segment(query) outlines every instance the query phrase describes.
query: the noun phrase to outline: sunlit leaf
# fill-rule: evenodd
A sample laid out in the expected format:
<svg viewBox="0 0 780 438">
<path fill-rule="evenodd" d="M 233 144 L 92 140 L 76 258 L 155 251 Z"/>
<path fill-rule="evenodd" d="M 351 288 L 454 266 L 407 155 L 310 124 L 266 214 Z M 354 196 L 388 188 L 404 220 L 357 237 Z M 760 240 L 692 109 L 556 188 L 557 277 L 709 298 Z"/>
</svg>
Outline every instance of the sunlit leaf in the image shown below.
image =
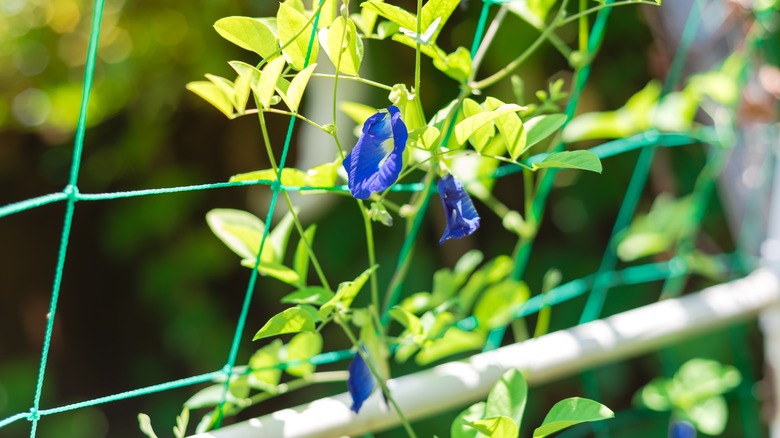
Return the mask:
<svg viewBox="0 0 780 438">
<path fill-rule="evenodd" d="M 196 94 L 208 102 L 229 118 L 233 118 L 233 109 L 232 96 L 226 94 L 222 87 L 220 87 L 209 81 L 196 81 L 190 82 L 186 85 L 187 89 Z"/>
<path fill-rule="evenodd" d="M 370 0 L 362 3 L 361 6 L 364 9 L 371 9 L 379 15 L 397 24 L 401 27 L 409 29 L 416 29 L 416 16 L 399 7 L 376 0 Z"/>
<path fill-rule="evenodd" d="M 469 423 L 484 418 L 486 402 L 479 402 L 472 405 L 468 408 L 462 411 L 453 421 L 451 425 L 450 434 L 450 438 L 477 438 L 478 431 L 474 428 L 466 425 Z"/>
<path fill-rule="evenodd" d="M 215 30 L 224 38 L 244 49 L 252 51 L 265 58 L 274 53 L 278 48 L 278 42 L 276 37 L 267 25 L 255 18 L 236 16 L 221 18 L 214 25 Z"/>
<path fill-rule="evenodd" d="M 355 24 L 350 18 L 341 17 L 336 18 L 328 29 L 322 29 L 319 33 L 320 43 L 333 64 L 342 73 L 349 75 L 358 75 L 363 56 L 363 43 L 357 32 Z"/>
<path fill-rule="evenodd" d="M 556 0 L 525 0 L 523 1 L 514 1 L 506 2 L 508 9 L 516 14 L 530 24 L 538 29 L 544 28 L 546 19 L 549 12 L 552 7 L 556 2 Z"/>
<path fill-rule="evenodd" d="M 270 107 L 272 98 L 276 89 L 277 82 L 281 74 L 285 64 L 285 60 L 281 57 L 277 57 L 270 61 L 264 68 L 258 82 L 253 82 L 252 88 L 260 105 L 266 109 Z"/>
<path fill-rule="evenodd" d="M 315 323 L 314 319 L 307 311 L 297 307 L 293 307 L 282 312 L 274 316 L 254 335 L 253 341 L 267 337 L 288 333 L 296 333 L 304 331 L 315 331 Z"/>
<path fill-rule="evenodd" d="M 299 377 L 310 376 L 315 370 L 315 365 L 307 361 L 321 352 L 323 343 L 322 336 L 316 332 L 304 332 L 296 335 L 289 342 L 286 349 L 288 362 L 297 361 L 302 361 L 301 363 L 290 365 L 285 370 L 288 374 Z"/>
<path fill-rule="evenodd" d="M 501 117 L 507 114 L 514 113 L 526 108 L 513 104 L 504 104 L 491 111 L 482 112 L 466 118 L 455 126 L 455 135 L 458 142 L 462 144 L 479 129 Z"/>
<path fill-rule="evenodd" d="M 321 307 L 319 313 L 320 318 L 324 320 L 337 308 L 342 308 L 346 309 L 350 307 L 352 302 L 369 278 L 371 274 L 376 268 L 376 266 L 367 269 L 356 278 L 355 280 L 341 283 L 338 288 L 335 296 Z"/>
<path fill-rule="evenodd" d="M 245 211 L 232 209 L 213 209 L 206 214 L 206 220 L 213 233 L 230 249 L 242 258 L 252 260 L 253 264 L 258 252 L 265 227 L 263 222 L 255 216 Z M 276 257 L 273 248 L 268 245 L 264 245 L 261 261 L 272 262 Z"/>
<path fill-rule="evenodd" d="M 526 147 L 529 148 L 553 134 L 564 125 L 567 119 L 567 116 L 563 114 L 548 114 L 534 117 L 524 123 L 527 133 L 527 140 Z"/>
<path fill-rule="evenodd" d="M 292 112 L 297 112 L 304 92 L 313 72 L 317 65 L 318 64 L 311 64 L 296 75 L 291 82 L 286 92 L 280 93 L 282 99 Z"/>
<path fill-rule="evenodd" d="M 547 414 L 541 426 L 535 429 L 533 433 L 533 438 L 538 438 L 545 437 L 574 425 L 586 422 L 598 421 L 615 417 L 614 414 L 609 408 L 595 401 L 583 398 L 574 397 L 565 399 L 555 404 Z"/>
<path fill-rule="evenodd" d="M 405 329 L 414 334 L 423 334 L 423 329 L 422 324 L 417 316 L 407 311 L 401 307 L 396 306 L 388 312 L 391 317 L 402 325 Z"/>
<path fill-rule="evenodd" d="M 275 339 L 271 343 L 264 346 L 259 349 L 251 356 L 248 364 L 250 371 L 248 382 L 252 388 L 264 391 L 273 394 L 277 393 L 282 371 L 278 366 L 280 363 L 280 353 L 283 343 L 280 339 Z"/>
<path fill-rule="evenodd" d="M 499 416 L 465 423 L 466 425 L 475 429 L 485 436 L 493 438 L 514 438 L 518 437 L 519 432 L 517 424 L 510 418 L 505 416 Z"/>
<path fill-rule="evenodd" d="M 332 299 L 335 294 L 331 291 L 319 286 L 308 286 L 310 287 L 303 288 L 282 297 L 281 302 L 289 304 L 299 304 L 322 305 L 331 299 Z"/>
<path fill-rule="evenodd" d="M 296 271 L 286 266 L 276 263 L 266 262 L 262 262 L 256 266 L 259 273 L 265 276 L 269 276 L 296 287 L 303 287 L 302 279 L 301 278 Z M 254 268 L 256 264 L 255 259 L 245 259 L 240 262 L 243 267 Z"/>
<path fill-rule="evenodd" d="M 528 390 L 527 383 L 522 373 L 515 369 L 511 369 L 505 372 L 489 393 L 485 410 L 485 417 L 489 418 L 492 417 L 504 416 L 512 419 L 518 428 L 520 427 L 522 418 L 526 404 Z"/>
<path fill-rule="evenodd" d="M 286 4 L 282 3 L 279 7 L 277 15 L 277 23 L 282 46 L 285 47 L 282 51 L 285 57 L 292 67 L 297 70 L 302 70 L 305 66 L 306 56 L 309 51 L 309 43 L 312 42 L 310 54 L 310 60 L 315 61 L 317 57 L 319 45 L 316 38 L 311 38 L 313 28 L 307 17 L 302 13 Z M 288 45 L 289 41 L 293 41 Z"/>
<path fill-rule="evenodd" d="M 152 426 L 150 417 L 146 414 L 142 413 L 139 413 L 137 419 L 138 417 L 139 427 L 140 431 L 149 438 L 158 438 L 154 431 Z"/>
<path fill-rule="evenodd" d="M 517 307 L 528 299 L 530 295 L 528 288 L 524 283 L 515 281 L 510 279 L 489 287 L 482 295 L 475 305 L 474 311 L 474 315 L 478 321 L 480 330 L 488 330 L 508 324 L 513 319 L 513 315 Z"/>
<path fill-rule="evenodd" d="M 425 365 L 443 358 L 456 354 L 479 349 L 483 346 L 485 340 L 484 336 L 478 333 L 464 331 L 455 327 L 450 327 L 441 338 L 432 341 L 424 347 L 422 351 L 415 357 L 415 361 L 420 365 Z"/>
<path fill-rule="evenodd" d="M 305 284 L 308 276 L 309 264 L 309 251 L 307 248 L 307 241 L 309 246 L 313 245 L 314 238 L 317 228 L 316 224 L 311 224 L 304 232 L 304 234 L 297 244 L 293 259 L 293 268 L 298 274 Z"/>
<path fill-rule="evenodd" d="M 572 169 L 586 170 L 598 173 L 602 173 L 602 166 L 598 156 L 589 151 L 583 150 L 565 151 L 550 154 L 540 161 L 531 163 L 534 169 L 549 168 Z"/>
</svg>

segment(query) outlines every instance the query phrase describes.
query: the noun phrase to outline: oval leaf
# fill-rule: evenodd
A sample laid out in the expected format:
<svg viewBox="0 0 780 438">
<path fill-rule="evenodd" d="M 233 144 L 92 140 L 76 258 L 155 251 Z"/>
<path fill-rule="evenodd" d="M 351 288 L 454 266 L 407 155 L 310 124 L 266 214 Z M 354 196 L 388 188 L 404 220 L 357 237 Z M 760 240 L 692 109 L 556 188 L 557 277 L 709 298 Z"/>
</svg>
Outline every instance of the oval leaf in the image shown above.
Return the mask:
<svg viewBox="0 0 780 438">
<path fill-rule="evenodd" d="M 311 39 L 313 28 L 306 16 L 289 5 L 281 3 L 277 15 L 277 24 L 282 47 L 282 51 L 285 57 L 292 67 L 298 70 L 302 70 L 305 66 L 306 60 L 306 56 L 309 51 L 309 42 L 312 41 L 310 60 L 316 60 L 319 46 L 317 39 Z"/>
<path fill-rule="evenodd" d="M 458 143 L 462 144 L 478 130 L 487 124 L 502 116 L 525 109 L 526 108 L 515 104 L 506 104 L 500 106 L 494 110 L 484 112 L 468 117 L 456 125 L 455 129 L 455 133 Z"/>
<path fill-rule="evenodd" d="M 581 150 L 576 151 L 567 151 L 555 153 L 549 155 L 539 162 L 531 162 L 533 169 L 548 168 L 577 169 L 590 171 L 598 173 L 602 173 L 602 166 L 598 156 L 589 151 Z"/>
<path fill-rule="evenodd" d="M 206 214 L 206 220 L 213 233 L 230 249 L 244 259 L 251 260 L 253 267 L 265 227 L 263 221 L 246 211 L 231 209 L 213 209 Z M 270 261 L 274 260 L 273 248 L 265 244 L 261 261 Z"/>
<path fill-rule="evenodd" d="M 286 92 L 280 93 L 282 99 L 292 112 L 297 112 L 301 99 L 312 74 L 317 65 L 318 64 L 312 64 L 298 73 L 291 82 Z"/>
<path fill-rule="evenodd" d="M 545 437 L 571 426 L 585 422 L 598 421 L 614 417 L 614 413 L 607 407 L 593 400 L 576 397 L 565 399 L 555 404 L 544 419 L 542 426 L 534 430 L 533 437 L 538 438 Z"/>
<path fill-rule="evenodd" d="M 486 409 L 484 416 L 489 418 L 503 416 L 511 418 L 519 429 L 526 404 L 528 389 L 527 383 L 522 373 L 515 369 L 511 369 L 503 374 L 499 381 L 495 384 L 488 395 Z"/>
<path fill-rule="evenodd" d="M 524 123 L 527 133 L 527 139 L 526 148 L 529 148 L 548 137 L 558 130 L 566 123 L 567 117 L 563 114 L 548 114 L 550 115 L 545 115 L 534 117 Z"/>
<path fill-rule="evenodd" d="M 272 317 L 255 335 L 253 340 L 255 340 L 286 333 L 296 333 L 304 331 L 315 331 L 315 321 L 311 314 L 305 310 L 297 307 L 293 307 L 282 312 Z"/>
<path fill-rule="evenodd" d="M 274 53 L 278 48 L 278 42 L 272 31 L 263 23 L 255 18 L 238 16 L 232 16 L 220 19 L 214 25 L 215 30 L 224 38 L 234 44 L 244 49 L 252 51 L 265 58 Z"/>
<path fill-rule="evenodd" d="M 286 368 L 286 372 L 291 375 L 299 377 L 303 377 L 310 376 L 315 370 L 315 365 L 307 361 L 318 354 L 322 351 L 323 341 L 321 335 L 316 332 L 304 332 L 296 335 L 292 338 L 287 346 L 287 362 L 299 361 L 300 363 L 290 365 Z"/>
<path fill-rule="evenodd" d="M 465 423 L 466 425 L 475 429 L 485 436 L 493 438 L 515 438 L 519 436 L 519 430 L 517 425 L 511 418 L 504 416 L 500 416 Z"/>
<path fill-rule="evenodd" d="M 364 52 L 362 39 L 358 36 L 355 24 L 350 18 L 340 17 L 336 18 L 328 29 L 322 29 L 319 34 L 320 42 L 334 66 L 336 66 L 339 72 L 349 75 L 358 75 Z"/>
</svg>

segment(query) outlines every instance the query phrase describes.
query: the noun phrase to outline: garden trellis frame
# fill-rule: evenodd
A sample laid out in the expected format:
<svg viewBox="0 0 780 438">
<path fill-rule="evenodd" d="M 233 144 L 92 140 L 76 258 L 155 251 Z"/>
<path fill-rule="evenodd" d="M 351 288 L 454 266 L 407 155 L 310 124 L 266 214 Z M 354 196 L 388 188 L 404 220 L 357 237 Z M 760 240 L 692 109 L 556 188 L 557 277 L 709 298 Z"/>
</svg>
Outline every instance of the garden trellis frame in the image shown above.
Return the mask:
<svg viewBox="0 0 780 438">
<path fill-rule="evenodd" d="M 759 313 L 765 332 L 767 358 L 774 368 L 780 367 L 780 250 L 780 173 L 775 169 L 768 233 L 762 251 L 763 267 L 741 279 L 705 290 L 698 294 L 662 302 L 597 321 L 608 289 L 616 285 L 682 278 L 688 273 L 678 259 L 615 271 L 616 257 L 608 251 L 598 272 L 592 276 L 562 285 L 543 297 L 535 297 L 518 310 L 518 317 L 590 292 L 590 298 L 580 325 L 574 328 L 473 356 L 469 361 L 445 364 L 417 374 L 401 377 L 389 383 L 403 408 L 409 406 L 413 419 L 481 398 L 506 367 L 526 369 L 530 383 L 547 381 L 593 366 L 655 349 L 688 335 L 749 318 Z M 0 218 L 57 202 L 65 202 L 66 208 L 37 382 L 31 410 L 0 420 L 0 428 L 21 420 L 31 421 L 31 436 L 35 436 L 38 423 L 44 416 L 209 381 L 232 375 L 257 274 L 253 269 L 226 365 L 217 371 L 64 406 L 42 409 L 40 403 L 73 217 L 76 203 L 260 184 L 270 184 L 273 194 L 266 223 L 270 225 L 277 197 L 282 190 L 297 191 L 305 188 L 283 186 L 280 180 L 209 184 L 101 194 L 83 194 L 78 191 L 78 175 L 86 130 L 87 110 L 96 60 L 103 0 L 96 0 L 85 71 L 84 88 L 74 146 L 69 183 L 62 191 L 0 207 Z M 373 398 L 358 418 L 351 415 L 344 395 L 313 402 L 299 409 L 282 411 L 202 435 L 217 437 L 251 436 L 260 429 L 274 436 L 354 434 L 385 428 L 397 422 L 397 416 L 391 411 L 381 409 L 377 397 Z M 639 193 L 644 185 L 655 148 L 719 141 L 713 131 L 704 130 L 696 133 L 665 133 L 651 130 L 629 138 L 606 143 L 591 150 L 602 159 L 632 150 L 643 149 L 615 227 L 616 231 L 625 227 L 634 213 Z M 610 7 L 599 11 L 588 47 L 593 54 L 601 42 Z M 669 91 L 679 78 L 687 47 L 684 35 L 665 92 Z M 549 170 L 543 179 L 535 210 L 540 217 L 556 172 Z M 588 67 L 580 71 L 567 114 L 571 117 L 588 76 Z M 351 353 L 342 351 L 323 354 L 312 361 L 322 363 L 349 358 Z M 485 0 L 476 39 L 481 39 L 493 0 Z M 294 124 L 291 119 L 280 167 L 283 168 Z M 530 246 L 525 246 L 518 254 L 520 272 L 530 253 Z M 422 184 L 396 185 L 395 190 L 422 191 Z M 772 436 L 780 436 L 780 424 L 776 411 L 773 415 Z M 698 19 L 691 19 L 686 30 L 687 39 L 695 34 Z M 438 406 L 421 396 L 420 390 L 427 395 L 437 395 Z M 504 176 L 518 168 L 501 168 L 495 177 Z M 498 332 L 489 343 L 495 348 L 503 333 Z M 657 315 L 665 315 L 669 321 L 661 321 Z M 317 430 L 305 428 L 315 424 Z M 533 356 L 534 362 L 524 361 Z M 461 323 L 467 328 L 470 321 Z"/>
</svg>

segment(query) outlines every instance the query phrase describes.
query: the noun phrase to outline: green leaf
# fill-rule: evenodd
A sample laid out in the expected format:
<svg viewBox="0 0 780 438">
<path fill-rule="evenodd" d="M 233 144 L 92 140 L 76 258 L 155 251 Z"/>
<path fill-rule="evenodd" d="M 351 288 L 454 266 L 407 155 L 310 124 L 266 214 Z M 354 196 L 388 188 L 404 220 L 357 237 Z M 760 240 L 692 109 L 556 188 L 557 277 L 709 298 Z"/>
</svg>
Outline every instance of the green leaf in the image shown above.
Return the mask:
<svg viewBox="0 0 780 438">
<path fill-rule="evenodd" d="M 339 4 L 338 0 L 324 0 L 324 4 L 322 7 L 318 23 L 318 29 L 320 29 L 328 27 L 338 15 Z M 315 10 L 319 6 L 317 2 L 313 2 L 311 7 Z"/>
<path fill-rule="evenodd" d="M 289 333 L 296 333 L 304 331 L 315 331 L 315 322 L 313 317 L 305 310 L 298 307 L 293 307 L 282 312 L 274 316 L 255 334 L 253 340 L 256 340 L 272 336 Z"/>
<path fill-rule="evenodd" d="M 542 161 L 530 163 L 534 169 L 547 168 L 578 169 L 590 171 L 598 173 L 602 173 L 602 166 L 598 156 L 591 152 L 586 150 L 579 150 L 575 151 L 566 151 L 553 153 L 545 157 Z"/>
<path fill-rule="evenodd" d="M 266 64 L 259 79 L 259 82 L 253 83 L 252 88 L 260 105 L 265 109 L 269 108 L 271 104 L 271 100 L 275 92 L 277 83 L 279 79 L 285 64 L 285 60 L 281 57 L 277 57 Z"/>
<path fill-rule="evenodd" d="M 466 118 L 455 126 L 455 133 L 458 143 L 462 144 L 478 130 L 486 125 L 507 114 L 518 112 L 526 108 L 515 104 L 506 104 L 498 106 L 495 110 L 482 112 Z"/>
<path fill-rule="evenodd" d="M 277 23 L 282 47 L 286 46 L 282 51 L 285 57 L 292 67 L 297 70 L 301 70 L 305 67 L 305 63 L 313 28 L 304 14 L 282 2 L 279 6 L 277 17 Z M 316 38 L 313 38 L 310 59 L 315 61 L 318 55 L 319 45 Z M 286 44 L 291 41 L 289 45 Z"/>
<path fill-rule="evenodd" d="M 636 215 L 633 221 L 627 230 L 623 231 L 617 236 L 618 242 L 617 253 L 621 260 L 630 261 L 667 251 L 675 245 L 684 229 L 686 223 L 685 218 L 689 216 L 688 212 L 691 204 L 691 196 L 675 199 L 666 193 L 662 193 L 654 200 L 649 212 L 643 215 Z"/>
<path fill-rule="evenodd" d="M 370 8 L 361 8 L 359 16 L 359 22 L 361 28 L 366 35 L 372 34 L 378 15 L 374 9 Z M 383 3 L 384 0 L 374 0 L 374 3 Z"/>
<path fill-rule="evenodd" d="M 251 65 L 240 61 L 231 61 L 227 63 L 237 72 L 238 76 L 235 82 L 234 91 L 234 104 L 239 114 L 244 114 L 247 102 L 252 85 L 260 80 L 261 72 Z"/>
<path fill-rule="evenodd" d="M 460 0 L 428 0 L 423 6 L 421 10 L 421 27 L 423 31 L 429 28 L 437 19 L 441 20 L 437 28 L 430 39 L 431 42 L 435 41 L 442 29 L 453 12 L 460 2 Z M 410 30 L 416 30 L 416 22 L 414 27 L 406 27 Z"/>
<path fill-rule="evenodd" d="M 565 399 L 555 404 L 546 416 L 541 426 L 533 431 L 533 438 L 538 438 L 545 437 L 574 425 L 586 422 L 598 421 L 614 417 L 614 413 L 609 408 L 595 401 L 583 398 L 575 397 Z"/>
<path fill-rule="evenodd" d="M 509 279 L 492 286 L 487 289 L 478 301 L 474 309 L 474 315 L 478 321 L 480 330 L 486 331 L 506 325 L 513 319 L 514 313 L 518 306 L 527 300 L 530 295 L 528 288 L 524 283 Z"/>
<path fill-rule="evenodd" d="M 317 227 L 316 224 L 311 224 L 305 231 L 298 243 L 293 258 L 293 268 L 298 274 L 305 284 L 308 276 L 309 264 L 309 252 L 306 246 L 307 242 L 310 247 L 313 243 Z"/>
<path fill-rule="evenodd" d="M 137 419 L 138 417 L 139 427 L 140 431 L 149 438 L 158 438 L 154 431 L 152 426 L 150 417 L 146 414 L 142 413 L 139 413 Z"/>
<path fill-rule="evenodd" d="M 332 299 L 335 294 L 331 291 L 319 286 L 308 286 L 310 287 L 303 288 L 282 297 L 281 302 L 288 304 L 308 304 L 317 306 L 321 306 L 331 299 Z"/>
<path fill-rule="evenodd" d="M 189 408 L 186 406 L 184 406 L 180 414 L 176 419 L 176 424 L 173 429 L 174 437 L 177 438 L 185 438 L 187 434 L 186 433 L 187 426 L 189 422 Z M 149 438 L 155 438 L 154 436 Z"/>
<path fill-rule="evenodd" d="M 472 72 L 472 61 L 470 53 L 465 47 L 458 47 L 455 52 L 446 55 L 445 59 L 437 58 L 433 58 L 433 65 L 448 76 L 454 79 L 464 85 L 469 79 Z"/>
<path fill-rule="evenodd" d="M 197 409 L 219 405 L 223 400 L 223 396 L 228 400 L 234 400 L 234 397 L 229 392 L 225 395 L 225 387 L 224 383 L 218 383 L 209 386 L 199 391 L 188 399 L 184 404 L 184 405 L 190 409 Z"/>
<path fill-rule="evenodd" d="M 451 425 L 450 436 L 452 438 L 477 438 L 478 431 L 474 428 L 466 425 L 466 424 L 484 418 L 485 414 L 485 402 L 479 402 L 472 405 L 468 408 L 462 411 L 453 421 Z"/>
<path fill-rule="evenodd" d="M 250 371 L 248 381 L 251 387 L 275 395 L 278 391 L 278 385 L 280 381 L 282 372 L 278 366 L 281 362 L 280 355 L 283 343 L 280 339 L 276 339 L 269 344 L 257 350 L 250 358 L 248 363 Z"/>
<path fill-rule="evenodd" d="M 299 377 L 309 377 L 315 370 L 315 365 L 308 362 L 308 359 L 315 356 L 321 352 L 323 344 L 322 336 L 316 332 L 304 332 L 296 335 L 292 338 L 287 346 L 287 362 L 298 361 L 303 361 L 302 363 L 294 365 L 290 365 L 286 368 L 286 372 L 291 375 Z"/>
<path fill-rule="evenodd" d="M 389 99 L 392 103 L 398 107 L 401 112 L 401 116 L 409 131 L 413 131 L 421 127 L 426 126 L 425 117 L 421 114 L 420 109 L 416 101 L 416 95 L 408 90 L 404 84 L 395 84 L 390 92 Z"/>
<path fill-rule="evenodd" d="M 347 309 L 351 306 L 352 302 L 369 278 L 371 274 L 376 268 L 376 266 L 367 269 L 356 278 L 355 280 L 341 283 L 338 288 L 335 296 L 321 307 L 319 313 L 319 317 L 323 320 L 327 319 L 333 311 L 339 308 Z"/>
<path fill-rule="evenodd" d="M 471 309 L 472 305 L 480 292 L 485 288 L 503 281 L 511 272 L 514 265 L 511 258 L 505 255 L 501 255 L 485 264 L 470 277 L 458 295 L 459 298 L 457 304 L 460 310 L 464 313 L 468 313 Z"/>
<path fill-rule="evenodd" d="M 244 49 L 252 51 L 260 55 L 261 57 L 266 58 L 273 54 L 278 48 L 278 41 L 276 37 L 266 24 L 254 18 L 238 16 L 230 16 L 218 20 L 214 25 L 215 30 L 224 38 L 234 44 Z"/>
<path fill-rule="evenodd" d="M 472 145 L 477 152 L 482 152 L 487 145 L 488 145 L 495 134 L 495 126 L 493 123 L 489 123 L 475 130 L 468 138 L 469 143 Z M 464 99 L 462 107 L 464 116 L 467 118 L 486 112 L 476 101 L 469 98 Z"/>
<path fill-rule="evenodd" d="M 305 172 L 294 168 L 283 168 L 281 174 L 281 181 L 282 185 L 290 187 L 330 187 L 334 185 L 338 177 L 337 172 L 340 166 L 339 162 L 321 164 L 314 167 Z M 264 170 L 254 171 L 235 175 L 230 178 L 229 182 L 246 181 L 274 181 L 278 174 L 272 169 L 266 169 Z M 311 193 L 314 191 L 305 191 L 307 192 Z"/>
<path fill-rule="evenodd" d="M 423 366 L 440 359 L 456 354 L 479 349 L 483 346 L 485 340 L 484 336 L 478 333 L 464 331 L 455 327 L 450 327 L 441 338 L 432 341 L 424 347 L 420 353 L 415 358 L 416 363 Z"/>
<path fill-rule="evenodd" d="M 279 92 L 282 99 L 292 112 L 298 112 L 299 105 L 306 87 L 317 65 L 316 63 L 310 65 L 298 73 L 291 82 L 286 92 Z"/>
<path fill-rule="evenodd" d="M 359 103 L 347 101 L 343 101 L 339 103 L 339 109 L 357 124 L 361 125 L 371 116 L 377 112 L 377 110 L 370 106 Z"/>
<path fill-rule="evenodd" d="M 557 0 L 525 0 L 523 1 L 518 1 L 508 2 L 507 5 L 508 9 L 536 28 L 541 30 L 545 25 L 545 21 L 550 10 Z"/>
<path fill-rule="evenodd" d="M 233 110 L 232 97 L 227 94 L 222 87 L 216 85 L 210 81 L 193 81 L 195 82 L 190 82 L 185 86 L 188 90 L 196 94 L 205 100 L 229 118 L 233 119 Z"/>
<path fill-rule="evenodd" d="M 301 287 L 305 286 L 302 282 L 301 278 L 296 271 L 286 266 L 277 263 L 267 262 L 261 262 L 256 268 L 261 275 L 272 277 L 290 285 L 297 287 Z M 243 267 L 254 268 L 256 263 L 255 259 L 245 259 L 240 262 Z"/>
<path fill-rule="evenodd" d="M 504 416 L 512 419 L 518 428 L 520 427 L 522 418 L 526 404 L 528 390 L 527 383 L 522 373 L 515 369 L 511 369 L 503 374 L 499 380 L 493 387 L 488 395 L 485 413 L 486 418 Z"/>
<path fill-rule="evenodd" d="M 553 134 L 565 124 L 567 119 L 566 115 L 562 114 L 550 114 L 535 117 L 525 122 L 524 124 L 527 131 L 527 140 L 526 147 L 529 148 Z"/>
<path fill-rule="evenodd" d="M 504 416 L 499 416 L 465 423 L 466 425 L 475 429 L 485 436 L 495 438 L 517 438 L 519 435 L 519 430 L 517 425 L 511 418 Z"/>
<path fill-rule="evenodd" d="M 416 16 L 397 6 L 386 4 L 379 0 L 370 0 L 362 3 L 361 6 L 364 9 L 369 9 L 381 16 L 399 25 L 400 26 L 411 30 L 416 29 Z"/>
<path fill-rule="evenodd" d="M 515 160 L 524 152 L 527 150 L 527 135 L 523 123 L 517 114 L 509 113 L 497 118 L 494 122 L 503 140 L 511 158 Z M 506 104 L 495 98 L 491 97 L 487 97 L 485 101 L 485 108 L 491 111 L 494 111 Z M 525 106 L 521 109 L 527 109 Z"/>
<path fill-rule="evenodd" d="M 684 416 L 688 417 L 698 430 L 709 435 L 719 436 L 723 433 L 728 419 L 728 406 L 724 396 L 713 396 L 713 397 L 703 400 L 682 410 Z"/>
<path fill-rule="evenodd" d="M 423 334 L 423 327 L 418 317 L 399 306 L 395 306 L 388 312 L 390 316 L 402 325 L 408 331 L 413 334 Z"/>
<path fill-rule="evenodd" d="M 735 367 L 713 360 L 700 358 L 696 358 L 688 361 L 680 367 L 673 379 L 669 391 L 675 405 L 683 407 L 687 404 L 725 393 L 737 387 L 741 381 L 741 374 Z"/>
<path fill-rule="evenodd" d="M 362 39 L 358 36 L 355 24 L 350 18 L 345 18 L 340 16 L 336 18 L 328 29 L 322 29 L 319 33 L 320 43 L 333 64 L 342 73 L 348 75 L 358 75 L 364 52 Z"/>
<path fill-rule="evenodd" d="M 294 9 L 304 15 L 306 11 L 305 6 L 302 0 L 284 0 L 283 3 L 284 4 Z"/>
<path fill-rule="evenodd" d="M 249 396 L 250 390 L 250 386 L 247 380 L 247 376 L 233 376 L 230 382 L 228 387 L 229 393 L 237 399 L 244 399 Z"/>
<path fill-rule="evenodd" d="M 672 410 L 672 402 L 667 389 L 668 387 L 667 379 L 661 377 L 652 380 L 638 391 L 636 395 L 636 401 L 642 405 L 652 410 L 662 412 Z"/>
<path fill-rule="evenodd" d="M 206 220 L 213 233 L 230 249 L 243 259 L 252 260 L 253 267 L 258 252 L 265 227 L 263 221 L 246 211 L 231 209 L 213 209 L 206 214 Z M 273 247 L 264 244 L 261 260 L 271 262 L 276 258 Z"/>
<path fill-rule="evenodd" d="M 267 245 L 269 245 L 273 248 L 275 257 L 271 262 L 278 264 L 283 264 L 287 246 L 293 225 L 294 221 L 292 212 L 288 212 L 269 234 L 267 238 Z"/>
</svg>

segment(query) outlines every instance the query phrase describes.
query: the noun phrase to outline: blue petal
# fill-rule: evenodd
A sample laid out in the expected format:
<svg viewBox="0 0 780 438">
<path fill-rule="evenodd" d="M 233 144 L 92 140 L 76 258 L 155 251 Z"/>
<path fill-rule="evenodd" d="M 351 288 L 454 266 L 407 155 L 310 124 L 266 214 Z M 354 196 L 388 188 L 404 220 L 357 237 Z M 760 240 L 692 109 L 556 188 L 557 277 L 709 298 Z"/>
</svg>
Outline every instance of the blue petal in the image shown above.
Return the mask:
<svg viewBox="0 0 780 438">
<path fill-rule="evenodd" d="M 362 133 L 356 145 L 343 161 L 343 165 L 348 175 L 348 186 L 352 195 L 359 199 L 368 199 L 372 193 L 383 191 L 389 187 L 397 180 L 403 165 L 403 152 L 406 146 L 408 136 L 407 129 L 401 118 L 400 110 L 394 106 L 389 106 L 386 112 L 378 112 L 367 119 L 363 126 Z"/>
<path fill-rule="evenodd" d="M 480 224 L 480 218 L 473 204 L 471 199 L 459 181 L 450 175 L 446 175 L 439 180 L 438 187 L 447 220 L 447 225 L 439 243 L 441 244 L 448 239 L 453 238 L 461 238 L 470 235 L 478 229 Z"/>
<path fill-rule="evenodd" d="M 671 422 L 669 430 L 669 438 L 696 438 L 696 430 L 694 426 L 690 423 L 686 421 L 675 420 Z"/>
<path fill-rule="evenodd" d="M 371 394 L 376 386 L 376 382 L 368 367 L 360 354 L 356 354 L 348 368 L 349 374 L 347 381 L 347 385 L 353 401 L 351 410 L 358 413 L 363 403 Z"/>
</svg>

